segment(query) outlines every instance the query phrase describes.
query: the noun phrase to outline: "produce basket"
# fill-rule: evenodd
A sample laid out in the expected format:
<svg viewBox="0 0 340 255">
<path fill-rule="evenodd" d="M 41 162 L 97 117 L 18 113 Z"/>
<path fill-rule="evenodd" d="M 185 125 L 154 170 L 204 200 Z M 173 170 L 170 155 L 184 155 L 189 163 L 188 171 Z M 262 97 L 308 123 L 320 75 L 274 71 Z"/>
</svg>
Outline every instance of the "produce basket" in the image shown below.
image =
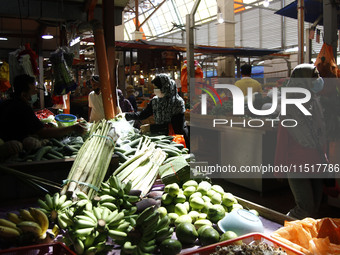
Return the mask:
<svg viewBox="0 0 340 255">
<path fill-rule="evenodd" d="M 43 244 L 28 246 L 13 248 L 4 250 L 0 250 L 0 254 L 3 255 L 55 255 L 76 255 L 76 253 L 75 253 L 68 248 L 62 243 L 58 242 L 54 242 L 56 243 L 47 244 Z"/>
<path fill-rule="evenodd" d="M 77 120 L 77 117 L 71 114 L 59 114 L 55 116 L 55 118 L 59 126 L 63 127 L 64 126 L 71 126 L 75 124 Z"/>
<path fill-rule="evenodd" d="M 183 255 L 208 255 L 214 252 L 215 252 L 215 248 L 218 246 L 222 247 L 230 245 L 237 241 L 241 241 L 246 244 L 250 244 L 254 242 L 263 242 L 268 244 L 277 248 L 281 248 L 284 251 L 289 255 L 304 255 L 303 253 L 292 248 L 287 245 L 275 240 L 260 233 L 251 233 L 246 235 L 245 235 L 229 240 L 221 242 L 207 246 L 201 248 L 186 252 L 180 253 Z"/>
</svg>

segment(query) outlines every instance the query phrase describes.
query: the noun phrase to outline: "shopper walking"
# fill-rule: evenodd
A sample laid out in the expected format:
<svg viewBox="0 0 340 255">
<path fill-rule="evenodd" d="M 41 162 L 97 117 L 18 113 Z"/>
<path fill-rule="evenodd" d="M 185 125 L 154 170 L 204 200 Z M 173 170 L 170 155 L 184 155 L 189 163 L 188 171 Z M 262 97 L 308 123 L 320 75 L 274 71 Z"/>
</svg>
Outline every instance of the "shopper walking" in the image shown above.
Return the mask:
<svg viewBox="0 0 340 255">
<path fill-rule="evenodd" d="M 121 112 L 134 112 L 133 106 L 131 104 L 129 100 L 125 98 L 121 90 L 119 89 L 117 89 L 117 93 L 119 101 L 119 107 L 120 105 Z"/>
<path fill-rule="evenodd" d="M 322 110 L 317 93 L 323 88 L 323 81 L 314 65 L 310 64 L 301 64 L 294 69 L 287 85 L 289 87 L 299 87 L 307 89 L 311 92 L 312 96 L 310 101 L 303 105 L 312 114 L 308 117 L 293 105 L 287 105 L 287 113 L 284 119 L 294 119 L 298 123 L 296 127 L 284 127 L 280 125 L 278 128 L 276 153 L 275 158 L 275 164 L 289 166 L 293 169 L 300 169 L 300 166 L 317 169 L 317 164 L 324 164 L 326 160 L 324 146 L 326 142 L 325 128 Z M 300 219 L 307 217 L 317 217 L 322 198 L 323 188 L 323 180 L 320 178 L 315 178 L 317 173 L 310 172 L 309 175 L 304 175 L 303 178 L 298 178 L 294 170 L 287 174 L 289 185 L 294 196 L 296 206 L 289 211 L 288 215 L 295 218 Z M 290 93 L 288 98 L 301 98 L 301 93 Z"/>
<path fill-rule="evenodd" d="M 235 86 L 239 87 L 242 91 L 245 97 L 248 93 L 248 88 L 252 88 L 253 89 L 252 91 L 253 93 L 257 92 L 261 93 L 262 91 L 262 87 L 260 83 L 254 79 L 251 78 L 251 74 L 252 66 L 248 64 L 245 64 L 241 66 L 241 73 L 242 77 L 240 80 L 236 81 Z"/>
<path fill-rule="evenodd" d="M 138 110 L 138 108 L 135 95 L 134 96 L 135 91 L 134 87 L 132 85 L 128 85 L 126 89 L 127 94 L 127 98 L 133 107 L 134 111 L 137 112 Z"/>
<path fill-rule="evenodd" d="M 185 113 L 185 104 L 183 99 L 178 95 L 175 81 L 170 78 L 167 74 L 158 74 L 152 82 L 155 86 L 154 93 L 156 96 L 152 98 L 148 105 L 143 111 L 135 113 L 126 113 L 125 116 L 127 120 L 143 120 L 153 115 L 155 120 L 155 124 L 148 125 L 141 125 L 141 132 L 149 132 L 159 134 L 169 134 L 169 130 L 172 128 L 175 134 L 180 134 L 184 136 L 185 142 L 187 147 L 189 148 L 190 144 L 187 126 L 186 125 L 184 113 Z"/>
<path fill-rule="evenodd" d="M 93 75 L 91 79 L 91 83 L 93 91 L 90 92 L 88 96 L 88 104 L 89 108 L 88 115 L 89 122 L 97 122 L 105 118 L 105 116 L 102 98 L 100 80 L 98 75 Z"/>
</svg>

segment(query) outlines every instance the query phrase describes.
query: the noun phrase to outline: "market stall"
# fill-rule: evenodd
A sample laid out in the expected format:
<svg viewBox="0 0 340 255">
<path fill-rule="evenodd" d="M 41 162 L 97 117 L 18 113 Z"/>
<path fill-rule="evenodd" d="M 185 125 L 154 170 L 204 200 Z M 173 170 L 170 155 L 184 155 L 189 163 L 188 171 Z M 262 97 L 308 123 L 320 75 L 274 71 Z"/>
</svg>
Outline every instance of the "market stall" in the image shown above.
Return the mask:
<svg viewBox="0 0 340 255">
<path fill-rule="evenodd" d="M 286 216 L 236 196 L 205 176 L 193 176 L 189 165 L 193 157 L 184 146 L 173 141 L 173 137 L 164 135 L 154 136 L 141 135 L 126 126 L 127 122 L 122 119 L 117 119 L 113 121 L 103 122 L 93 126 L 89 134 L 80 148 L 76 159 L 48 160 L 26 164 L 41 170 L 30 171 L 31 175 L 41 172 L 49 173 L 46 179 L 52 178 L 51 173 L 57 174 L 56 184 L 64 178 L 64 185 L 62 190 L 39 194 L 35 199 L 21 200 L 21 204 L 15 204 L 15 195 L 11 203 L 1 208 L 0 232 L 1 246 L 0 254 L 8 254 L 6 249 L 16 247 L 20 250 L 26 252 L 33 250 L 45 251 L 47 247 L 57 253 L 57 249 L 65 250 L 67 254 L 108 254 L 115 253 L 140 254 L 151 254 L 155 253 L 168 254 L 205 252 L 197 249 L 203 246 L 209 249 L 221 241 L 227 246 L 241 239 L 245 246 L 254 241 L 258 245 L 269 245 L 285 251 L 289 254 L 304 254 L 290 246 L 272 238 L 271 234 L 282 228 L 284 222 L 293 220 Z M 103 161 L 103 151 L 107 151 L 107 157 L 112 153 L 121 164 L 112 166 L 113 174 L 109 169 L 110 160 Z M 0 167 L 2 172 L 8 168 L 24 169 L 23 164 L 18 163 Z M 62 170 L 54 170 L 49 165 Z M 229 217 L 235 217 L 232 221 Z"/>
</svg>

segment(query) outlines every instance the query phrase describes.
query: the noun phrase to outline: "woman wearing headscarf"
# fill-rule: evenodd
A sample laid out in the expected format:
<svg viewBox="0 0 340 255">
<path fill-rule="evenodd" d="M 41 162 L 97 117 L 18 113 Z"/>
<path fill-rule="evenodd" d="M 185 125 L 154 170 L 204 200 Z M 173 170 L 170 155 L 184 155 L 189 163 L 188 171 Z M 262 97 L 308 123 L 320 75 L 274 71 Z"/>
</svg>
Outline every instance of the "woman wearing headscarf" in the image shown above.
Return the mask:
<svg viewBox="0 0 340 255">
<path fill-rule="evenodd" d="M 117 89 L 117 93 L 119 101 L 119 107 L 121 108 L 121 112 L 132 112 L 134 111 L 133 107 L 128 99 L 125 99 L 125 98 L 121 90 L 119 89 Z"/>
<path fill-rule="evenodd" d="M 317 170 L 318 164 L 326 163 L 325 149 L 326 141 L 325 129 L 322 106 L 320 105 L 318 93 L 323 89 L 323 81 L 314 65 L 310 64 L 300 64 L 293 71 L 287 87 L 294 87 L 305 88 L 311 92 L 311 99 L 303 105 L 312 115 L 306 115 L 297 109 L 295 105 L 288 104 L 287 106 L 285 119 L 294 119 L 298 124 L 294 127 L 284 127 L 280 125 L 278 129 L 275 159 L 275 165 L 291 166 L 291 172 L 287 173 L 288 182 L 294 197 L 296 205 L 287 215 L 298 219 L 302 219 L 306 217 L 316 217 L 322 200 L 323 184 L 323 180 L 317 176 L 317 173 L 312 172 L 312 167 Z M 306 175 L 296 178 L 295 171 L 299 173 L 302 165 L 302 171 L 306 165 L 310 171 Z M 287 98 L 301 98 L 301 93 L 289 93 Z"/>
<path fill-rule="evenodd" d="M 141 132 L 149 132 L 159 134 L 169 134 L 169 126 L 171 125 L 175 133 L 183 135 L 185 140 L 186 145 L 189 149 L 189 139 L 187 125 L 186 127 L 184 112 L 185 114 L 185 104 L 183 99 L 178 95 L 175 81 L 170 78 L 167 74 L 158 74 L 152 81 L 155 87 L 154 92 L 155 96 L 151 100 L 143 111 L 139 112 L 126 113 L 125 116 L 127 120 L 143 120 L 153 115 L 155 120 L 155 124 L 141 126 Z"/>
</svg>

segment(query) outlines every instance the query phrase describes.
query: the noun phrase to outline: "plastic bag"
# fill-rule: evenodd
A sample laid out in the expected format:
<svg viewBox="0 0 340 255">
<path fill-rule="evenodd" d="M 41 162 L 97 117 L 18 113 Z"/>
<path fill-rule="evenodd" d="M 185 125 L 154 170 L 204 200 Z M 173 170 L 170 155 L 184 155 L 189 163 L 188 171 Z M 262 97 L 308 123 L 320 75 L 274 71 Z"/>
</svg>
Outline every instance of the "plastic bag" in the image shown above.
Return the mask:
<svg viewBox="0 0 340 255">
<path fill-rule="evenodd" d="M 127 140 L 131 137 L 135 136 L 136 135 L 135 130 L 133 126 L 133 120 L 131 123 L 125 119 L 125 117 L 123 118 L 116 118 L 116 120 L 112 122 L 115 129 L 115 131 L 119 138 L 117 140 L 118 145 L 121 142 L 125 140 Z"/>
<path fill-rule="evenodd" d="M 340 219 L 325 218 L 316 220 L 311 218 L 305 218 L 305 219 L 290 222 L 286 221 L 283 227 L 279 229 L 272 234 L 272 237 L 308 255 L 320 254 L 324 255 L 331 254 L 340 254 Z"/>
</svg>

